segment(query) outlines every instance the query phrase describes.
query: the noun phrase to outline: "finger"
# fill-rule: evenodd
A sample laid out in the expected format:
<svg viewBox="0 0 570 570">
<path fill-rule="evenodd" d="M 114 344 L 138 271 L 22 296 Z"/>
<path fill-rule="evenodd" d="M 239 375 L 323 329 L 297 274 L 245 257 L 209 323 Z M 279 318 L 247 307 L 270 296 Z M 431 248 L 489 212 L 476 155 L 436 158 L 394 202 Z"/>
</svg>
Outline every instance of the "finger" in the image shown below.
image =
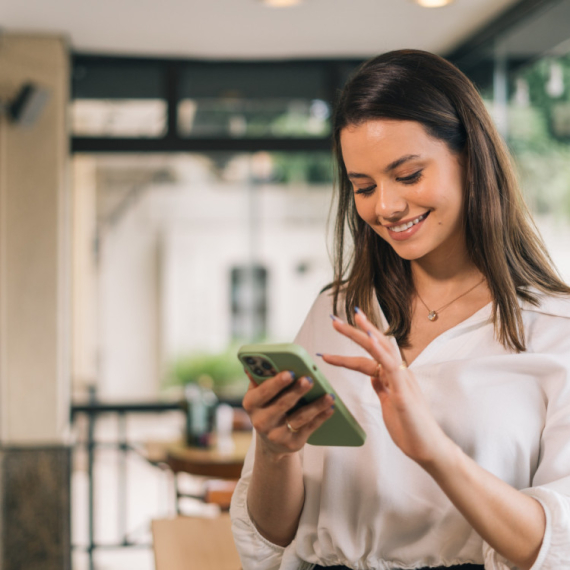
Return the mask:
<svg viewBox="0 0 570 570">
<path fill-rule="evenodd" d="M 285 391 L 279 394 L 264 407 L 270 414 L 277 415 L 281 414 L 283 415 L 296 405 L 300 399 L 310 391 L 314 384 L 312 378 L 308 377 L 302 377 Z"/>
<path fill-rule="evenodd" d="M 333 407 L 335 400 L 333 394 L 328 394 L 311 403 L 304 406 L 295 412 L 287 416 L 287 420 L 291 426 L 296 429 L 301 430 L 317 416 L 326 410 Z"/>
<path fill-rule="evenodd" d="M 333 317 L 333 328 L 342 334 L 346 336 L 358 344 L 372 355 L 371 350 L 371 339 L 375 338 L 381 343 L 384 348 L 395 356 L 394 347 L 382 333 L 368 321 L 360 309 L 358 309 L 355 319 L 360 328 L 354 327 L 345 323 L 336 317 Z"/>
<path fill-rule="evenodd" d="M 380 397 L 382 392 L 387 392 L 400 393 L 411 385 L 407 380 L 413 380 L 405 364 L 387 353 L 383 347 L 373 337 L 373 344 L 372 353 L 374 357 L 382 366 L 378 375 L 377 379 L 381 382 L 382 386 L 373 381 L 373 386 Z"/>
<path fill-rule="evenodd" d="M 342 334 L 355 342 L 361 346 L 366 349 L 369 343 L 369 339 L 368 335 L 364 332 L 360 330 L 355 327 L 344 322 L 337 317 L 330 315 L 333 320 L 333 328 Z"/>
<path fill-rule="evenodd" d="M 369 336 L 373 335 L 384 348 L 394 354 L 396 349 L 393 344 L 389 340 L 387 336 L 383 334 L 380 330 L 371 323 L 364 312 L 357 308 L 355 318 L 355 322 L 356 326 Z"/>
<path fill-rule="evenodd" d="M 303 377 L 285 392 L 280 394 L 265 406 L 256 408 L 252 413 L 252 422 L 260 432 L 266 433 L 283 423 L 287 412 L 296 405 L 305 394 L 311 390 L 313 384 L 307 377 Z"/>
<path fill-rule="evenodd" d="M 328 419 L 334 414 L 334 409 L 330 406 L 317 415 L 310 421 L 301 428 L 299 434 L 294 435 L 301 435 L 305 440 L 318 428 Z"/>
<path fill-rule="evenodd" d="M 322 354 L 321 356 L 326 363 L 336 366 L 344 367 L 370 376 L 374 375 L 377 369 L 378 363 L 370 358 L 360 357 L 350 357 L 335 355 Z"/>
<path fill-rule="evenodd" d="M 372 387 L 379 397 L 383 394 L 389 394 L 390 392 L 389 386 L 386 383 L 381 377 L 375 376 L 371 376 L 371 381 Z"/>
<path fill-rule="evenodd" d="M 284 371 L 279 373 L 275 376 L 261 383 L 254 389 L 246 392 L 242 404 L 245 410 L 249 413 L 254 409 L 264 406 L 280 392 L 295 381 L 295 376 L 292 372 Z"/>
<path fill-rule="evenodd" d="M 386 349 L 373 334 L 369 337 L 371 342 L 369 352 L 376 361 L 377 362 L 382 365 L 383 374 L 387 372 L 392 374 L 397 373 L 400 362 L 394 356 L 391 350 Z"/>
</svg>

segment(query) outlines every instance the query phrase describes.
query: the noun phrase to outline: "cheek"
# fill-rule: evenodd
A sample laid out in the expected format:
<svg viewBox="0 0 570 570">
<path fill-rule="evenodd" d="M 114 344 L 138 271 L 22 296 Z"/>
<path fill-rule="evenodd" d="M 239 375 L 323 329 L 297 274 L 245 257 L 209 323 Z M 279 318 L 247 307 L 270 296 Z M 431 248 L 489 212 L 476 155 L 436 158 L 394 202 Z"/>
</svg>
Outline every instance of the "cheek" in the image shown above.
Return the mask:
<svg viewBox="0 0 570 570">
<path fill-rule="evenodd" d="M 367 200 L 360 198 L 355 200 L 355 205 L 358 215 L 366 222 L 370 223 L 370 220 L 374 220 L 376 219 L 373 202 L 371 200 Z"/>
</svg>

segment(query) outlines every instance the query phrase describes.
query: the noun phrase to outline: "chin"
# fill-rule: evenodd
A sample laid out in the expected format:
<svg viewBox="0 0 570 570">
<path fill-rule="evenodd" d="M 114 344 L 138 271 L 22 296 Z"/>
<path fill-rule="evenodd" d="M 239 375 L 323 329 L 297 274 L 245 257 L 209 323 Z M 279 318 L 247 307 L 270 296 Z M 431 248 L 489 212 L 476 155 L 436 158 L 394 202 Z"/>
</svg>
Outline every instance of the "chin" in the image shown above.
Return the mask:
<svg viewBox="0 0 570 570">
<path fill-rule="evenodd" d="M 415 261 L 420 259 L 427 255 L 430 252 L 424 248 L 409 246 L 396 245 L 390 244 L 395 253 L 401 258 L 408 261 Z"/>
</svg>

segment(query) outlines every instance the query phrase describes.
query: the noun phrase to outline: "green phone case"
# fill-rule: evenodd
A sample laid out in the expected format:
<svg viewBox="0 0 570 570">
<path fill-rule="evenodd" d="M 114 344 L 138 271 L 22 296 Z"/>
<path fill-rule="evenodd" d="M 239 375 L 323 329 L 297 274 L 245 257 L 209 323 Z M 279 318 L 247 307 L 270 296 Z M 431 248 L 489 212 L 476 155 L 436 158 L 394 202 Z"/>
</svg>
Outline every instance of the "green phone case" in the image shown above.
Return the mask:
<svg viewBox="0 0 570 570">
<path fill-rule="evenodd" d="M 364 444 L 367 435 L 349 411 L 312 360 L 304 348 L 288 342 L 283 344 L 255 344 L 243 346 L 238 350 L 238 357 L 256 381 L 260 383 L 275 373 L 287 370 L 293 371 L 298 379 L 302 376 L 310 376 L 314 381 L 313 387 L 303 398 L 301 404 L 311 402 L 325 394 L 329 393 L 335 395 L 335 410 L 332 416 L 308 437 L 308 443 L 315 445 L 338 446 L 360 446 Z M 273 370 L 263 369 L 261 358 L 273 366 Z"/>
</svg>

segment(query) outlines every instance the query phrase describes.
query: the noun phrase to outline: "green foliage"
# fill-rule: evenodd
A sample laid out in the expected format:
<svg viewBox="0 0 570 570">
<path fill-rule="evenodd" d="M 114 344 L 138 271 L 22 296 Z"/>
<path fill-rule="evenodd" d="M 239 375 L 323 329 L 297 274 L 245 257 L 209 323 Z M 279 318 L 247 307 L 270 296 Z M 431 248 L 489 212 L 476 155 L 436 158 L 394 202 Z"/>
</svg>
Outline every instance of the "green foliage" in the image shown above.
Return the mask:
<svg viewBox="0 0 570 570">
<path fill-rule="evenodd" d="M 217 394 L 232 395 L 244 394 L 248 385 L 248 380 L 243 370 L 243 366 L 237 359 L 237 347 L 231 347 L 223 353 L 217 353 L 198 352 L 182 356 L 172 363 L 167 385 L 185 385 L 191 383 L 198 383 L 206 387 L 211 387 Z"/>
<path fill-rule="evenodd" d="M 275 167 L 275 181 L 279 183 L 290 184 L 300 183 L 313 184 L 332 184 L 333 178 L 333 166 L 331 152 L 291 153 L 282 153 L 276 152 L 271 154 Z"/>
<path fill-rule="evenodd" d="M 563 218 L 570 218 L 570 140 L 558 139 L 553 132 L 553 113 L 557 105 L 570 102 L 570 56 L 565 56 L 556 59 L 563 69 L 564 92 L 558 97 L 551 97 L 546 88 L 550 75 L 551 58 L 544 58 L 517 72 L 515 78 L 523 79 L 528 87 L 529 105 L 525 106 L 516 105 L 514 101 L 509 105 L 509 132 L 508 143 L 515 159 L 521 186 L 531 210 L 540 214 L 551 214 Z"/>
</svg>

